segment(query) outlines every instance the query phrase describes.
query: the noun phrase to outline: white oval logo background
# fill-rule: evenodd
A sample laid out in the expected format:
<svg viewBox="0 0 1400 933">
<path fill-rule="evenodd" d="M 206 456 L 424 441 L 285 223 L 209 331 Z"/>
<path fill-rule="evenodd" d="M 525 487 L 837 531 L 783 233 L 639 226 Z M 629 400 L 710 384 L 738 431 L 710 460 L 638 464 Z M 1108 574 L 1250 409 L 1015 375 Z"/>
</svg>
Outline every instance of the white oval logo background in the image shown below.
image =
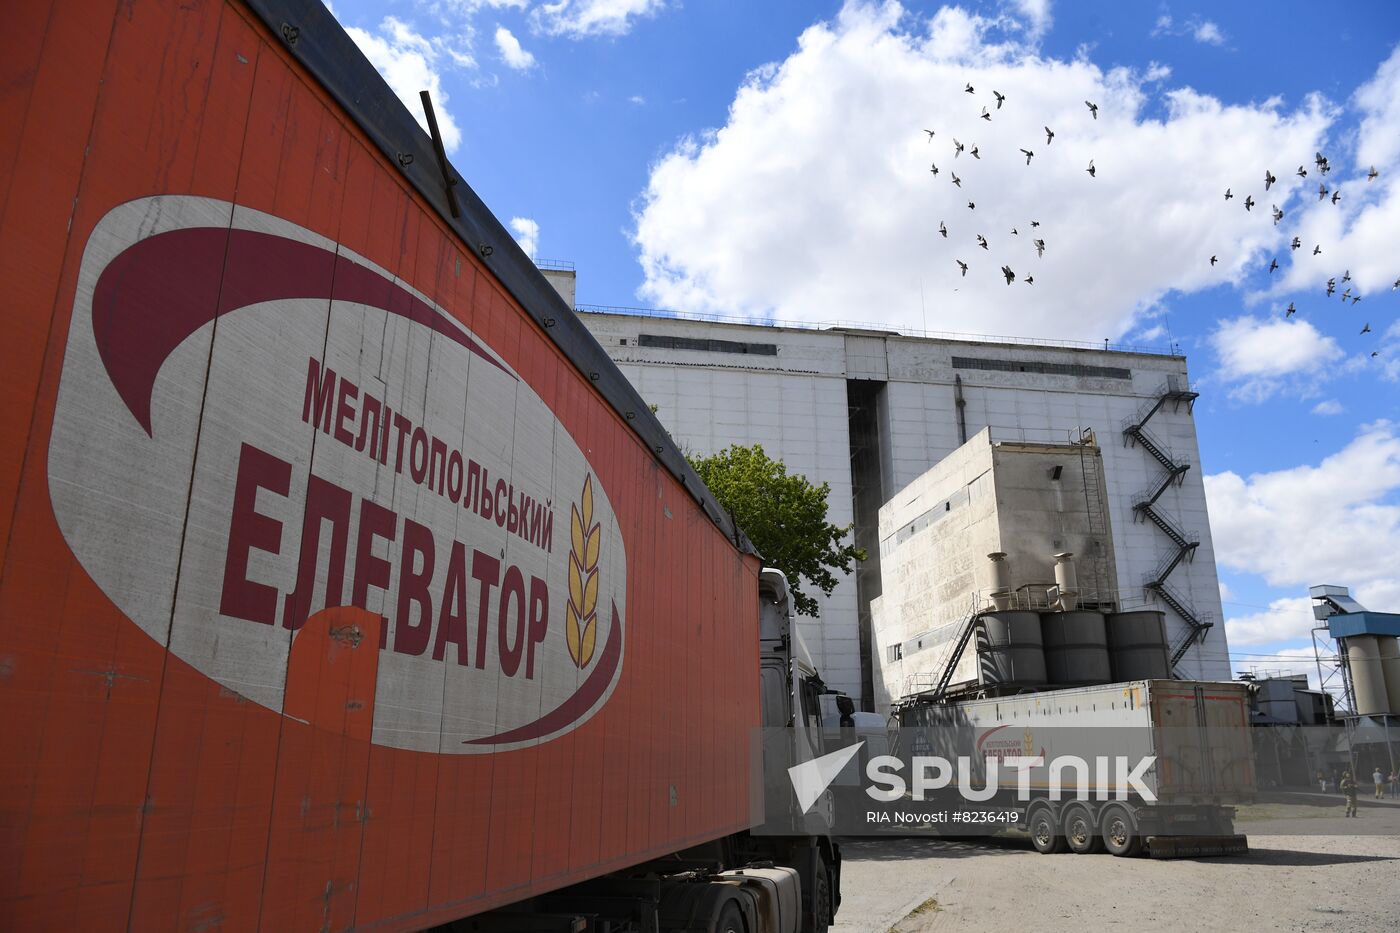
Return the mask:
<svg viewBox="0 0 1400 933">
<path fill-rule="evenodd" d="M 262 706 L 281 712 L 292 632 L 281 623 L 285 596 L 295 589 L 309 474 L 334 484 L 352 495 L 341 603 L 348 604 L 356 570 L 357 519 L 366 498 L 398 515 L 396 540 L 374 539 L 370 552 L 392 566 L 387 588 L 369 587 L 365 608 L 388 617 L 388 647 L 380 653 L 372 742 L 396 748 L 453 754 L 495 751 L 537 744 L 577 728 L 607 702 L 622 672 L 626 581 L 625 546 L 609 501 L 585 454 L 539 396 L 490 348 L 411 287 L 337 244 L 273 216 L 211 199 L 164 195 L 123 204 L 105 216 L 90 236 L 81 266 L 49 450 L 49 483 L 57 522 L 74 555 L 106 595 L 150 637 L 215 681 Z M 148 435 L 122 369 L 141 353 L 116 352 L 106 334 L 121 333 L 124 345 L 145 340 L 105 316 L 94 323 L 94 291 L 112 261 L 155 236 L 191 229 L 247 231 L 321 249 L 428 305 L 437 316 L 430 324 L 368 304 L 317 297 L 282 298 L 231 309 L 194 329 L 158 361 L 149 389 Z M 552 513 L 552 537 L 515 533 L 412 477 L 407 460 L 395 470 L 395 451 L 384 462 L 302 419 L 311 360 L 355 385 L 360 403 L 371 396 L 484 468 L 493 488 L 499 478 Z M 443 660 L 432 659 L 453 541 L 496 560 L 548 585 L 547 631 L 533 652 L 533 675 L 503 673 L 497 648 L 500 585 L 488 605 L 489 636 L 479 643 L 481 583 L 469 578 L 466 589 L 468 664 L 449 643 Z M 289 495 L 257 491 L 255 511 L 282 524 L 278 552 L 250 548 L 246 579 L 277 590 L 279 621 L 270 625 L 220 614 L 240 452 L 246 444 L 291 465 Z M 395 652 L 396 595 L 403 575 L 400 548 L 405 518 L 431 530 L 435 557 L 429 650 L 417 655 Z M 570 598 L 571 508 L 581 508 L 587 482 L 598 536 L 588 567 L 596 588 L 585 611 L 597 611 L 587 651 L 565 631 Z M 312 611 L 325 607 L 333 525 L 322 521 Z M 176 262 L 154 288 L 173 307 L 200 285 Z M 361 436 L 364 414 L 351 418 L 350 434 Z M 611 671 L 601 670 L 608 645 Z"/>
</svg>

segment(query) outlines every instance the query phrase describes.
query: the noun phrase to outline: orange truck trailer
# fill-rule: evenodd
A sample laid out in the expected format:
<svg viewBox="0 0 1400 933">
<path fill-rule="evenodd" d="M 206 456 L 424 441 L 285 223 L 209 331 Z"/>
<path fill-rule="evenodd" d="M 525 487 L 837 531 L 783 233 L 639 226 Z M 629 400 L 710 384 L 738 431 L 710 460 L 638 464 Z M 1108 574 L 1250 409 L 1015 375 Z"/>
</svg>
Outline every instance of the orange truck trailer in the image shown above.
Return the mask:
<svg viewBox="0 0 1400 933">
<path fill-rule="evenodd" d="M 0 281 L 5 282 L 0 377 L 0 922 L 2 930 L 401 930 L 464 922 L 473 930 L 723 930 L 727 933 L 822 933 L 839 902 L 839 853 L 823 834 L 767 837 L 751 832 L 764 804 L 754 765 L 760 724 L 813 723 L 816 674 L 793 651 L 785 581 L 761 562 L 619 371 L 322 6 L 309 0 L 33 0 L 10 8 L 0 48 Z"/>
</svg>

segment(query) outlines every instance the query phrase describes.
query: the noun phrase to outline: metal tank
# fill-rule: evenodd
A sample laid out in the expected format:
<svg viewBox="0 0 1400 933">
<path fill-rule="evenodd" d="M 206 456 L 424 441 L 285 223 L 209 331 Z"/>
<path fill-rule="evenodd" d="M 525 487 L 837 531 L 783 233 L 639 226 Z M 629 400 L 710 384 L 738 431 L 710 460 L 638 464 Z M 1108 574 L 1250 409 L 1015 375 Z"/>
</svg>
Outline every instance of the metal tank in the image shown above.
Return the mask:
<svg viewBox="0 0 1400 933">
<path fill-rule="evenodd" d="M 977 645 L 979 680 L 984 687 L 1008 687 L 1039 686 L 1047 683 L 1046 660 L 1042 645 L 1042 631 L 1039 613 L 1032 611 L 996 611 L 983 614 L 980 618 L 977 633 Z"/>
<path fill-rule="evenodd" d="M 1170 677 L 1170 667 L 1164 611 L 1142 610 L 1109 614 L 1105 619 L 1112 677 L 1115 682 L 1154 679 L 1166 679 Z"/>
<path fill-rule="evenodd" d="M 1382 667 L 1390 708 L 1390 714 L 1395 715 L 1400 714 L 1400 641 L 1395 638 L 1381 638 Z"/>
<path fill-rule="evenodd" d="M 1112 671 L 1107 643 L 1105 617 L 1103 613 L 1086 611 L 1046 612 L 1041 614 L 1042 641 L 1049 683 L 1062 686 L 1104 684 L 1112 681 Z"/>
<path fill-rule="evenodd" d="M 1348 661 L 1355 699 L 1356 711 L 1359 715 L 1381 715 L 1394 712 L 1395 708 L 1387 691 L 1387 680 L 1393 680 L 1400 686 L 1400 671 L 1388 678 L 1388 669 L 1400 665 L 1400 660 L 1396 656 L 1396 638 L 1372 635 L 1355 635 L 1345 638 Z"/>
</svg>

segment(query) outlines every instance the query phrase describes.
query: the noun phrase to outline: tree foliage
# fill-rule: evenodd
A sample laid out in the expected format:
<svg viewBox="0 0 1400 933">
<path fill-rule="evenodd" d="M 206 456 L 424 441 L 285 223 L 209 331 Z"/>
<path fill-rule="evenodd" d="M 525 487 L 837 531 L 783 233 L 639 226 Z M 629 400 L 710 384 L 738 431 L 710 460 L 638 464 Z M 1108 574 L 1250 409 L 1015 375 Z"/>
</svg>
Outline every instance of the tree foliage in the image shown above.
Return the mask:
<svg viewBox="0 0 1400 933">
<path fill-rule="evenodd" d="M 783 462 L 769 458 L 760 444 L 749 447 L 735 445 L 709 457 L 689 456 L 690 463 L 715 496 L 720 505 L 732 512 L 735 520 L 763 556 L 768 565 L 783 570 L 788 577 L 796 610 L 803 615 L 817 615 L 817 600 L 800 589 L 804 582 L 829 595 L 838 581 L 833 571 L 848 572 L 852 562 L 866 559 L 864 549 L 842 542 L 854 526 L 839 527 L 827 522 L 829 485 L 813 486 L 804 475 L 789 475 Z"/>
</svg>

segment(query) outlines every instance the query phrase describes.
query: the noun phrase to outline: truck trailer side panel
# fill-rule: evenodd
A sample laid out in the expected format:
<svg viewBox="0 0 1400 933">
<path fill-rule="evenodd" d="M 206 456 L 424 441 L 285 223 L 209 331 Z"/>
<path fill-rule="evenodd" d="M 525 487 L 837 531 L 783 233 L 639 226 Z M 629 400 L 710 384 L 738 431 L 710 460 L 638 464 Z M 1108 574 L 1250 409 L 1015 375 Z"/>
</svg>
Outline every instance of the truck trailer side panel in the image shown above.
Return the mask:
<svg viewBox="0 0 1400 933">
<path fill-rule="evenodd" d="M 16 929 L 409 929 L 491 908 L 748 827 L 750 730 L 758 725 L 757 562 L 678 478 L 676 450 L 644 440 L 601 387 L 621 376 L 580 364 L 604 355 L 576 342 L 583 328 L 552 325 L 567 308 L 521 305 L 519 283 L 536 274 L 512 241 L 498 238 L 500 227 L 459 184 L 465 218 L 454 224 L 360 123 L 401 106 L 358 56 L 344 67 L 362 85 L 333 87 L 314 80 L 297 55 L 349 43 L 318 5 L 287 3 L 295 28 L 278 32 L 240 2 L 26 4 L 0 41 L 0 157 L 7 183 L 0 209 L 0 267 L 8 292 L 0 354 L 0 722 L 0 926 Z M 355 120 L 338 98 L 361 101 Z M 414 157 L 432 162 L 424 137 Z"/>
</svg>

